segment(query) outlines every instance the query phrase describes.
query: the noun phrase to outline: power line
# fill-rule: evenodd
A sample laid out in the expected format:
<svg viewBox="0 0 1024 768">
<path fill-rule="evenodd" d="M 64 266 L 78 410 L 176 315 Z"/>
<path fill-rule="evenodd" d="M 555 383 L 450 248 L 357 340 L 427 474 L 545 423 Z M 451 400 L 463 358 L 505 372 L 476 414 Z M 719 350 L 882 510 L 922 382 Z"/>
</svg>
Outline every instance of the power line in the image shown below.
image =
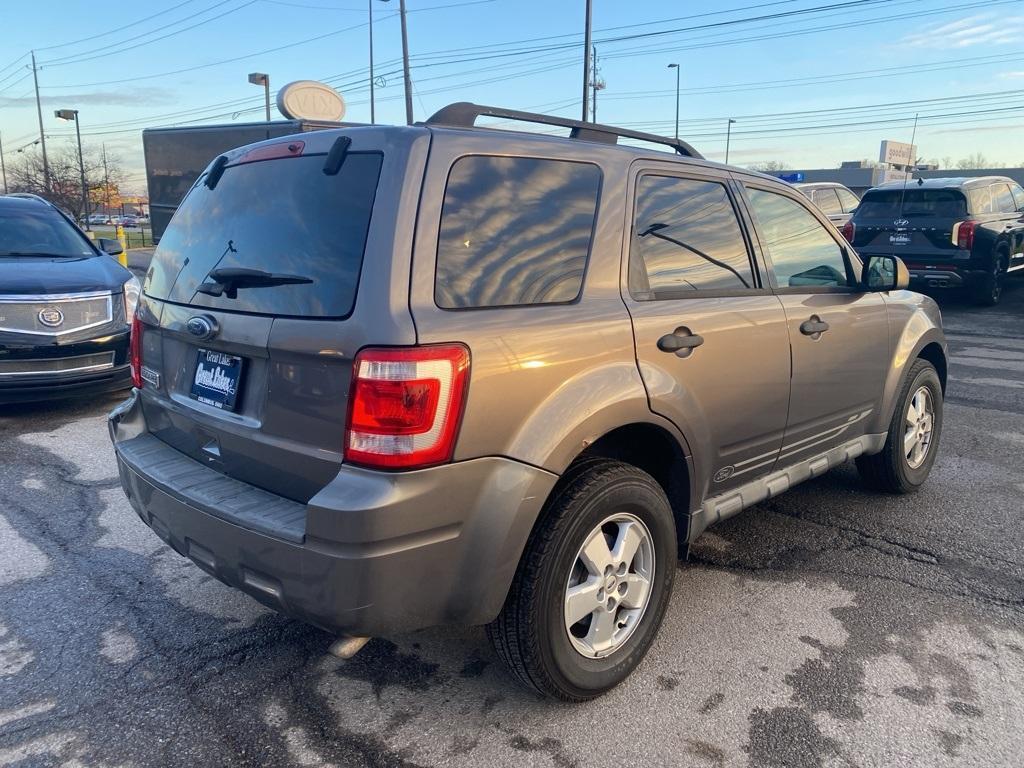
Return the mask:
<svg viewBox="0 0 1024 768">
<path fill-rule="evenodd" d="M 59 44 L 34 48 L 37 52 L 73 46 L 83 42 L 90 42 L 120 32 L 171 12 L 191 3 L 196 2 L 196 0 L 183 0 L 183 2 L 178 3 L 171 7 L 138 20 L 119 27 L 101 32 L 95 33 L 87 37 Z"/>
</svg>

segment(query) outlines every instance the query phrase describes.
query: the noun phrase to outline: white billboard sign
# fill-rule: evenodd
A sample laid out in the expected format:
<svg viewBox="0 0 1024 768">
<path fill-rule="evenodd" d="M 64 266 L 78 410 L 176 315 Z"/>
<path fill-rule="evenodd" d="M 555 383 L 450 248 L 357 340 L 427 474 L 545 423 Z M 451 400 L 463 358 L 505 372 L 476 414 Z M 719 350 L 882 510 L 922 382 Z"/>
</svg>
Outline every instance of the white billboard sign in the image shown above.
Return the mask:
<svg viewBox="0 0 1024 768">
<path fill-rule="evenodd" d="M 909 166 L 914 164 L 916 159 L 917 147 L 913 145 L 896 141 L 882 140 L 880 147 L 879 161 L 884 164 L 903 166 Z"/>
<path fill-rule="evenodd" d="M 329 86 L 318 82 L 305 80 L 288 83 L 277 93 L 277 105 L 280 112 L 288 118 L 331 121 L 341 121 L 345 114 L 346 106 L 343 97 Z"/>
</svg>

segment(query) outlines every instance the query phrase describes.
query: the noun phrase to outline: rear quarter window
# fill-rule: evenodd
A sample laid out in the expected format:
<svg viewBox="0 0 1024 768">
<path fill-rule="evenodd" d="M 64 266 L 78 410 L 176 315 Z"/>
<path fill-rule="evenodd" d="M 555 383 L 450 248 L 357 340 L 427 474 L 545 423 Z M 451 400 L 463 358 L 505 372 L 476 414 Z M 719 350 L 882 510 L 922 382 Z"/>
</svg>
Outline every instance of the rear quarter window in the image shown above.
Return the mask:
<svg viewBox="0 0 1024 768">
<path fill-rule="evenodd" d="M 601 170 L 594 164 L 520 157 L 469 156 L 456 160 L 449 174 L 442 211 L 435 279 L 435 303 L 443 309 L 459 309 L 564 303 L 574 301 L 580 294 L 591 244 L 601 183 Z"/>
</svg>

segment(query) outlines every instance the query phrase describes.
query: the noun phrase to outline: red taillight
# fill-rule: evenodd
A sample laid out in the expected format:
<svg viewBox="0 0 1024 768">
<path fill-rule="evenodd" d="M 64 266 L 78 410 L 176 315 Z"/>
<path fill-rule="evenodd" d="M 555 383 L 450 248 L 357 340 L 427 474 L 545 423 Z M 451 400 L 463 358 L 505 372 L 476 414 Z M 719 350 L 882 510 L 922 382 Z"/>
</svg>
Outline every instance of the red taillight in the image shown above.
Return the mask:
<svg viewBox="0 0 1024 768">
<path fill-rule="evenodd" d="M 378 468 L 411 468 L 443 463 L 451 459 L 462 413 L 470 365 L 468 349 L 460 345 L 437 345 L 411 348 L 367 348 L 358 353 L 354 362 L 345 441 L 345 458 L 347 462 Z"/>
<path fill-rule="evenodd" d="M 141 375 L 142 359 L 142 340 L 143 326 L 136 311 L 132 319 L 130 333 L 129 358 L 131 377 L 133 386 L 137 388 L 143 388 L 143 380 Z"/>
<path fill-rule="evenodd" d="M 848 220 L 842 227 L 840 231 L 844 238 L 852 245 L 854 240 L 856 227 L 852 220 Z"/>
<path fill-rule="evenodd" d="M 965 250 L 972 250 L 974 242 L 975 230 L 978 222 L 969 220 L 968 221 L 958 222 L 953 225 L 952 235 L 952 239 L 958 248 Z"/>
</svg>

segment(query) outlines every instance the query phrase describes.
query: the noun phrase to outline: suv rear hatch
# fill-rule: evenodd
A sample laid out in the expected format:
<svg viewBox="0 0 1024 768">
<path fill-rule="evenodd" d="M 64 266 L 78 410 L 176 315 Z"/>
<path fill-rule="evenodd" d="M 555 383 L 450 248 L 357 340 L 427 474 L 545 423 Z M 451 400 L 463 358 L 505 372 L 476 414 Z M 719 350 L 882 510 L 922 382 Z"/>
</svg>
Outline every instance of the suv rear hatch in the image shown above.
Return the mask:
<svg viewBox="0 0 1024 768">
<path fill-rule="evenodd" d="M 953 239 L 953 224 L 967 218 L 967 200 L 957 189 L 923 189 L 909 184 L 905 190 L 899 187 L 871 190 L 864 194 L 853 219 L 855 229 L 853 246 L 862 254 L 894 254 L 902 258 L 911 268 L 918 264 L 938 264 L 950 261 L 960 252 Z"/>
<path fill-rule="evenodd" d="M 148 273 L 143 291 L 160 327 L 145 326 L 142 338 L 143 409 L 151 432 L 181 452 L 229 476 L 304 503 L 335 475 L 341 463 L 352 360 L 359 346 L 344 322 L 353 312 L 384 155 L 378 151 L 349 151 L 336 173 L 327 172 L 326 152 L 311 152 L 307 145 L 317 137 L 306 136 L 230 153 L 217 182 L 219 158 L 186 196 L 161 240 Z M 319 140 L 326 150 L 337 133 Z"/>
</svg>

